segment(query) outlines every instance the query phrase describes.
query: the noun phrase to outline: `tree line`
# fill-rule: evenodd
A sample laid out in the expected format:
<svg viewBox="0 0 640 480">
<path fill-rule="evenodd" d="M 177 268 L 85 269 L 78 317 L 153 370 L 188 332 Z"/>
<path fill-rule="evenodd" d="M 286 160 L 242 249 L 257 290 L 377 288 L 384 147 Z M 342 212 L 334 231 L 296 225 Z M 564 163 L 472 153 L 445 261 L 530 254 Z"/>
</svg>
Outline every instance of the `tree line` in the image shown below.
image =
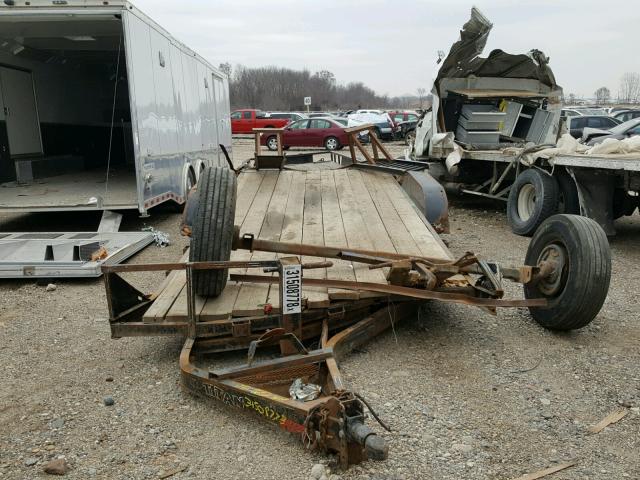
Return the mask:
<svg viewBox="0 0 640 480">
<path fill-rule="evenodd" d="M 640 73 L 634 72 L 626 72 L 621 76 L 616 100 L 613 97 L 611 91 L 608 87 L 604 86 L 597 89 L 593 94 L 596 104 L 608 104 L 612 103 L 631 104 L 640 103 Z M 578 100 L 575 94 L 569 94 L 566 99 L 570 105 L 574 103 Z"/>
<path fill-rule="evenodd" d="M 348 110 L 362 108 L 416 108 L 425 103 L 424 89 L 419 89 L 419 96 L 411 95 L 396 97 L 378 94 L 362 82 L 338 83 L 333 73 L 325 70 L 312 73 L 308 70 L 296 70 L 274 66 L 269 66 L 252 68 L 241 66 L 232 67 L 227 63 L 222 63 L 219 68 L 229 76 L 231 109 L 244 108 L 255 108 L 270 111 L 305 111 L 304 97 L 311 97 L 312 101 L 311 109 L 324 111 L 337 110 Z"/>
</svg>

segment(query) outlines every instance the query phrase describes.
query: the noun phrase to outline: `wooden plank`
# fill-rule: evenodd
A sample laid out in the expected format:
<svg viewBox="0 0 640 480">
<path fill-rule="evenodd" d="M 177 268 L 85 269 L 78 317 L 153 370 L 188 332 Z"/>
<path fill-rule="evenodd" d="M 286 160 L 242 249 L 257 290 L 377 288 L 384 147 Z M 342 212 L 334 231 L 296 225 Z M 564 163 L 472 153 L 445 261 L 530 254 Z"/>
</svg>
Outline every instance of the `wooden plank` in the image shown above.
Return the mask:
<svg viewBox="0 0 640 480">
<path fill-rule="evenodd" d="M 305 178 L 305 188 L 303 222 L 302 243 L 318 245 L 324 245 L 324 238 L 322 208 L 322 199 L 321 176 L 320 171 L 307 171 Z M 303 294 L 307 299 L 307 304 L 308 308 L 325 308 L 329 306 L 330 302 L 327 288 L 323 287 L 304 287 Z M 304 277 L 308 278 L 323 279 L 327 276 L 327 269 L 312 269 L 304 272 Z M 306 262 L 323 261 L 323 258 L 313 257 L 303 257 L 301 261 Z"/>
<path fill-rule="evenodd" d="M 321 189 L 323 226 L 324 242 L 325 246 L 342 247 L 347 246 L 347 241 L 334 178 L 334 171 L 326 170 L 321 172 Z M 356 279 L 353 267 L 350 262 L 339 260 L 332 260 L 334 264 L 326 275 L 331 278 L 341 280 L 355 281 Z M 355 300 L 359 299 L 359 293 L 333 289 L 329 289 L 329 297 L 332 299 L 340 299 Z"/>
<path fill-rule="evenodd" d="M 170 308 L 167 313 L 164 319 L 166 321 L 186 320 L 188 317 L 188 312 L 186 288 L 186 276 L 185 272 L 181 272 L 183 280 L 182 281 L 182 287 L 176 297 L 175 301 Z"/>
<path fill-rule="evenodd" d="M 240 225 L 242 233 L 255 233 L 259 231 L 278 177 L 278 172 L 263 171 L 242 173 L 240 177 L 245 175 L 249 177 L 256 176 L 258 180 L 250 178 L 238 195 L 238 199 L 242 204 L 240 208 L 236 207 L 236 225 Z M 229 283 L 218 298 L 208 298 L 200 313 L 200 319 L 204 321 L 222 319 L 226 319 L 231 316 L 240 288 L 238 284 Z M 231 259 L 235 261 L 245 261 L 251 259 L 251 252 L 244 250 L 232 251 Z M 259 183 L 251 202 L 245 199 L 249 197 L 255 183 Z M 229 273 L 246 273 L 246 269 L 232 269 Z M 240 221 L 239 217 L 244 214 L 244 218 Z"/>
<path fill-rule="evenodd" d="M 241 226 L 251 206 L 263 180 L 265 176 L 260 172 L 244 172 L 238 176 L 238 185 L 236 203 L 235 224 Z"/>
<path fill-rule="evenodd" d="M 267 240 L 279 240 L 283 226 L 287 202 L 294 174 L 292 171 L 282 171 L 279 175 L 272 194 L 268 203 L 268 207 L 264 214 L 258 237 Z M 233 316 L 249 316 L 263 314 L 265 303 L 270 303 L 275 308 L 279 308 L 279 296 L 274 288 L 274 294 L 270 294 L 271 285 L 246 283 L 241 285 L 233 310 Z M 276 253 L 257 251 L 251 255 L 251 260 L 270 260 L 276 258 Z"/>
<path fill-rule="evenodd" d="M 287 203 L 285 216 L 280 240 L 289 243 L 303 243 L 304 235 L 304 226 L 307 192 L 308 176 L 307 172 L 296 172 L 291 187 Z M 302 294 L 308 308 L 328 307 L 330 303 L 326 288 L 319 290 L 315 287 L 305 288 L 304 287 Z M 319 210 L 319 223 L 318 228 L 322 237 L 321 223 L 322 224 L 321 214 L 320 191 L 319 187 L 320 179 L 318 172 L 315 186 L 317 195 L 317 206 Z M 313 270 L 305 270 L 303 274 L 305 277 L 320 278 L 325 278 L 327 269 L 315 269 Z M 317 257 L 301 257 L 302 263 L 324 260 Z M 271 285 L 270 298 L 279 294 L 277 286 Z M 310 183 L 308 188 L 314 188 Z"/>
<path fill-rule="evenodd" d="M 429 257 L 448 259 L 450 255 L 437 238 L 437 233 L 426 225 L 416 207 L 411 200 L 398 183 L 391 175 L 380 174 L 376 175 L 378 184 L 383 186 L 383 188 L 404 224 L 407 230 L 411 235 L 423 255 Z"/>
<path fill-rule="evenodd" d="M 382 221 L 389 237 L 394 245 L 395 249 L 398 253 L 403 253 L 411 255 L 421 255 L 421 251 L 402 220 L 386 193 L 383 182 L 381 182 L 379 176 L 384 175 L 377 172 L 368 172 L 362 171 L 361 175 Z"/>
<path fill-rule="evenodd" d="M 335 170 L 334 177 L 345 234 L 348 247 L 358 249 L 374 250 L 374 246 L 373 242 L 369 237 L 366 227 L 366 224 L 369 219 L 365 216 L 363 219 L 362 214 L 357 207 L 357 202 L 346 170 Z M 384 271 L 380 269 L 371 270 L 367 264 L 353 262 L 352 267 L 357 281 L 362 282 L 378 282 L 383 284 L 387 284 Z"/>
<path fill-rule="evenodd" d="M 373 200 L 365 184 L 360 170 L 354 169 L 345 169 L 349 178 L 354 195 L 356 207 L 363 217 L 366 218 L 365 227 L 368 233 L 369 238 L 372 240 L 374 249 L 380 251 L 393 252 L 397 252 L 393 243 L 377 210 Z"/>
<path fill-rule="evenodd" d="M 184 271 L 175 270 L 169 273 L 169 274 L 162 283 L 165 286 L 161 290 L 149 309 L 145 313 L 142 321 L 151 323 L 163 321 L 166 315 L 178 296 L 186 280 L 186 275 Z M 188 251 L 180 258 L 180 262 L 187 262 L 189 257 Z"/>
</svg>

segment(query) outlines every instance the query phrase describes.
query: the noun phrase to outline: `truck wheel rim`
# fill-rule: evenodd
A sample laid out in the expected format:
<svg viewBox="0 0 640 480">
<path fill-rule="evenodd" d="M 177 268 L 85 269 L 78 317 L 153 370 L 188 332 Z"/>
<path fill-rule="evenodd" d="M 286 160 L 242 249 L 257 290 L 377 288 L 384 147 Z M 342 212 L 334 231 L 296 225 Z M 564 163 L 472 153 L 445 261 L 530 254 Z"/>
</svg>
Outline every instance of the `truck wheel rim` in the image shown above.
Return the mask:
<svg viewBox="0 0 640 480">
<path fill-rule="evenodd" d="M 564 288 L 566 281 L 566 267 L 568 260 L 566 248 L 562 245 L 557 243 L 553 243 L 544 247 L 539 256 L 537 264 L 550 263 L 553 267 L 551 273 L 539 281 L 537 288 L 542 294 L 548 297 L 553 297 L 560 293 Z"/>
<path fill-rule="evenodd" d="M 335 150 L 337 147 L 337 141 L 334 139 L 328 139 L 326 145 L 328 150 Z"/>
<path fill-rule="evenodd" d="M 268 145 L 269 149 L 273 150 L 277 149 L 277 140 L 274 138 L 270 138 L 268 141 Z"/>
<path fill-rule="evenodd" d="M 535 187 L 531 184 L 525 184 L 520 190 L 518 197 L 517 205 L 518 215 L 522 221 L 526 221 L 530 219 L 534 211 L 536 202 L 536 192 Z"/>
</svg>

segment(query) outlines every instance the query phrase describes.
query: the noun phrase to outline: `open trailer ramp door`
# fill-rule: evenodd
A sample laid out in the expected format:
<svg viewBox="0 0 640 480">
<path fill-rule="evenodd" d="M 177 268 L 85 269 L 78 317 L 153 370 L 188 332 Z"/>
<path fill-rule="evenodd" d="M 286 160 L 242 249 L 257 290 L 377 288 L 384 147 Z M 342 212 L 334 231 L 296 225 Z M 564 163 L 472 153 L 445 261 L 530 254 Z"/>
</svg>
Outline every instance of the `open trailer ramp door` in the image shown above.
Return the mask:
<svg viewBox="0 0 640 480">
<path fill-rule="evenodd" d="M 154 241 L 154 235 L 148 232 L 20 232 L 18 233 L 0 233 L 0 278 L 77 278 L 100 277 L 102 265 L 116 265 L 138 252 Z"/>
</svg>

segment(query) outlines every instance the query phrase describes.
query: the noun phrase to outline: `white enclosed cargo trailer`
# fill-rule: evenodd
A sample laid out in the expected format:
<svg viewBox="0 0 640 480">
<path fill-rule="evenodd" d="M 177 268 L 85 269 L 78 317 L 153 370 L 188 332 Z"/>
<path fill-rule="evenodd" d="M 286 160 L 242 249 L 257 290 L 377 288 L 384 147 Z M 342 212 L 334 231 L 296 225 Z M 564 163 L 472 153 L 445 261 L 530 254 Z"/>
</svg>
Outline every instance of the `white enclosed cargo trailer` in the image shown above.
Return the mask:
<svg viewBox="0 0 640 480">
<path fill-rule="evenodd" d="M 151 208 L 164 202 L 185 203 L 188 192 L 206 166 L 226 164 L 222 146 L 231 152 L 231 135 L 228 80 L 225 75 L 180 42 L 128 2 L 67 0 L 1 2 L 0 6 L 0 212 L 103 211 L 135 210 L 145 216 Z M 105 230 L 106 221 L 97 232 L 54 233 L 48 232 L 0 233 L 0 277 L 98 276 L 101 263 L 119 262 L 153 241 L 152 233 L 116 233 L 117 227 Z"/>
<path fill-rule="evenodd" d="M 184 203 L 189 186 L 193 184 L 204 167 L 225 161 L 219 145 L 231 150 L 231 137 L 228 82 L 226 76 L 167 32 L 128 2 L 78 1 L 32 1 L 0 3 L 0 211 L 27 212 L 73 210 L 112 210 L 137 209 L 143 216 L 152 207 L 167 201 Z"/>
</svg>

